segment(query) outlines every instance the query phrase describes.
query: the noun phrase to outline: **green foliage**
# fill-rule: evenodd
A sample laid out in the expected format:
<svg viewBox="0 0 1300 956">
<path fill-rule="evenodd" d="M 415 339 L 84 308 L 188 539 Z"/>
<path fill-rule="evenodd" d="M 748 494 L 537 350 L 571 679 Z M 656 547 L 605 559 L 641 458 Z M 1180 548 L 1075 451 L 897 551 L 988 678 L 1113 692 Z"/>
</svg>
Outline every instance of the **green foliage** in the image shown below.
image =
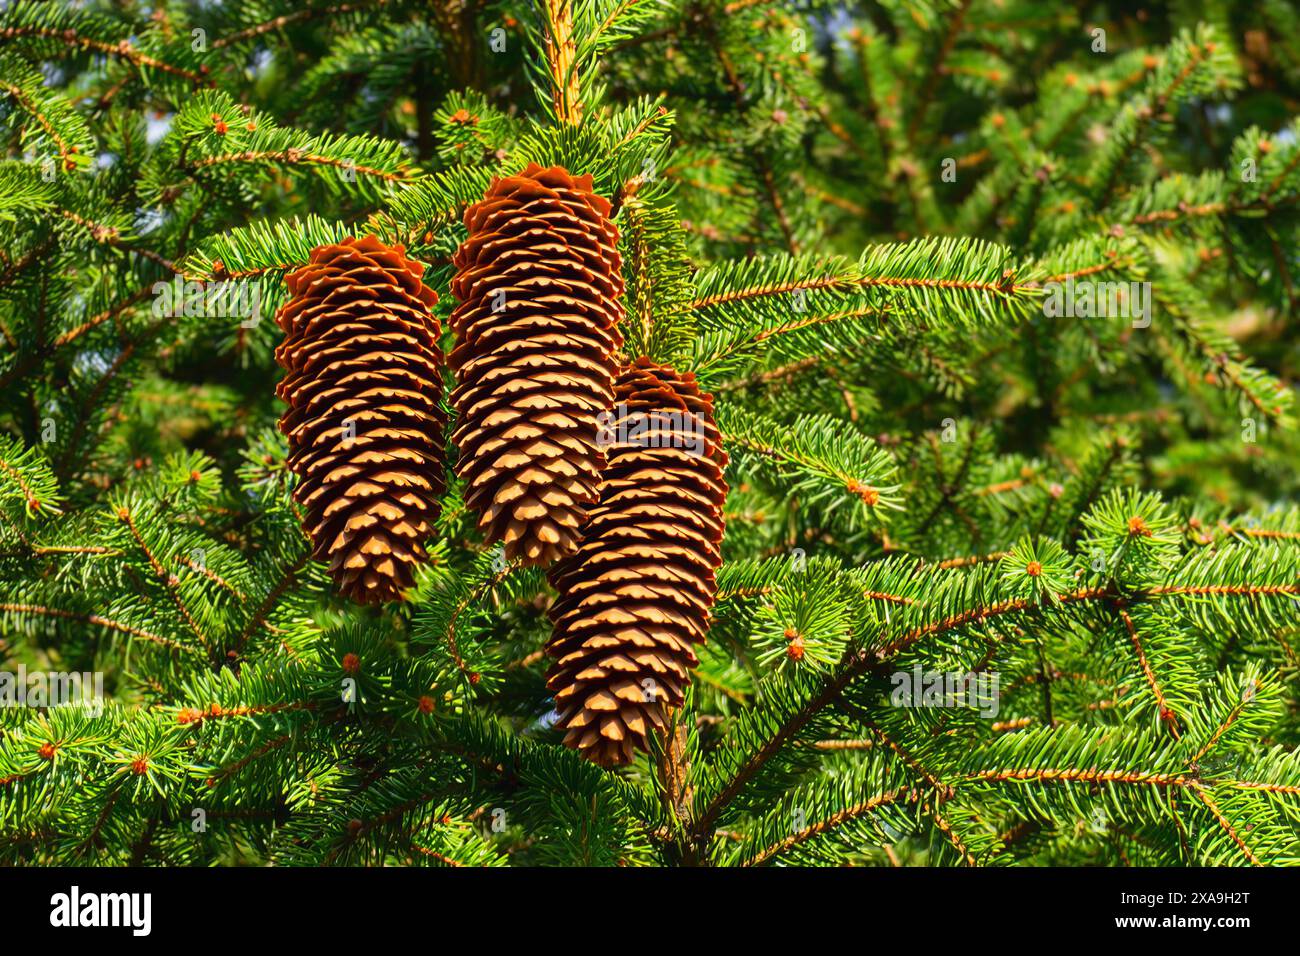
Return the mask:
<svg viewBox="0 0 1300 956">
<path fill-rule="evenodd" d="M 1300 511 L 1292 391 L 1299 370 L 1300 20 L 1285 2 L 1090 6 L 1014 0 L 249 0 L 0 4 L 0 699 L 17 695 L 17 675 L 85 675 L 95 697 L 50 707 L 51 685 L 23 687 L 25 706 L 0 706 L 0 862 L 147 865 L 1294 865 L 1300 863 Z M 430 559 L 405 603 L 366 609 L 342 602 L 310 556 L 277 428 L 274 312 L 311 249 L 351 234 L 374 234 L 423 262 L 443 319 L 464 211 L 497 177 L 531 163 L 563 164 L 611 200 L 625 276 L 624 359 L 645 355 L 696 374 L 714 396 L 730 463 L 719 599 L 685 706 L 651 753 L 613 773 L 583 762 L 553 728 L 543 571 L 486 549 L 450 477 Z M 1053 307 L 1065 286 L 1109 283 L 1118 312 Z"/>
</svg>

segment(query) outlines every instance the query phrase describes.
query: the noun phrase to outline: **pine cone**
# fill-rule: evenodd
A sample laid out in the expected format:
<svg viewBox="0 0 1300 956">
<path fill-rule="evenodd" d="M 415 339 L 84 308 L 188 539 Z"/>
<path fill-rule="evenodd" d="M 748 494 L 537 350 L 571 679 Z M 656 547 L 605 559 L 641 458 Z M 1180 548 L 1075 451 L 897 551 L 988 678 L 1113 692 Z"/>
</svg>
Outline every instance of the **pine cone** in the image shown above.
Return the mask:
<svg viewBox="0 0 1300 956">
<path fill-rule="evenodd" d="M 458 271 L 450 287 L 460 301 L 449 320 L 458 342 L 449 360 L 458 380 L 451 399 L 460 419 L 452 439 L 461 451 L 456 471 L 466 482 L 466 504 L 478 513 L 487 543 L 503 542 L 506 560 L 545 565 L 573 551 L 585 512 L 594 502 L 604 457 L 597 441 L 597 417 L 612 405 L 623 294 L 617 227 L 609 220 L 610 203 L 592 192 L 591 175 L 575 178 L 562 168 L 531 165 L 520 174 L 495 181 L 484 198 L 464 214 L 469 236 L 453 258 Z"/>
<path fill-rule="evenodd" d="M 590 513 L 577 552 L 554 566 L 549 577 L 560 595 L 549 612 L 555 628 L 546 649 L 556 660 L 548 676 L 548 687 L 555 692 L 557 726 L 567 731 L 564 742 L 605 767 L 631 761 L 635 749 L 646 750 L 650 730 L 665 727 L 668 707 L 681 705 L 691 669 L 698 663 L 692 645 L 703 642 L 716 592 L 715 571 L 721 562 L 726 457 L 713 416 L 711 395 L 701 395 L 693 377 L 642 358 L 621 372 L 615 384 L 616 405 L 605 430 L 608 459 L 596 506 Z"/>
<path fill-rule="evenodd" d="M 286 373 L 276 392 L 289 406 L 279 423 L 289 442 L 288 465 L 299 478 L 293 497 L 306 510 L 304 525 L 314 544 L 313 557 L 326 561 L 341 593 L 363 604 L 402 599 L 402 592 L 413 584 L 414 566 L 428 557 L 423 542 L 431 533 L 445 485 L 443 474 L 445 413 L 442 409 L 440 323 L 430 310 L 439 297 L 422 282 L 423 264 L 405 258 L 403 246 L 387 247 L 372 236 L 314 248 L 309 263 L 286 278 L 291 297 L 276 317 L 285 337 L 275 356 Z"/>
</svg>

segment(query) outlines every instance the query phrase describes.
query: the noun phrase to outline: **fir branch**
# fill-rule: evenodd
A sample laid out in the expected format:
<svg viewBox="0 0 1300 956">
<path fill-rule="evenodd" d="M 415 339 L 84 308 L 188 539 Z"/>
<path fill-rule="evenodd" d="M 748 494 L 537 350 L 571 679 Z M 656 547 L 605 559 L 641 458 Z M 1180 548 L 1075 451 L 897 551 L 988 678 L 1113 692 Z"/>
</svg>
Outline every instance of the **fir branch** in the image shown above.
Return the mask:
<svg viewBox="0 0 1300 956">
<path fill-rule="evenodd" d="M 562 123 L 577 125 L 581 122 L 583 111 L 577 64 L 577 45 L 574 33 L 573 15 L 570 0 L 543 0 L 545 52 L 550 74 L 552 103 L 555 116 Z"/>
<path fill-rule="evenodd" d="M 194 648 L 158 634 L 92 613 L 83 613 L 31 604 L 1 603 L 0 611 L 19 613 L 27 613 L 63 619 L 84 621 L 89 624 L 102 627 L 151 642 L 172 650 L 188 653 L 197 653 Z"/>
<path fill-rule="evenodd" d="M 277 16 L 234 32 L 215 38 L 209 46 L 214 50 L 241 44 L 273 32 L 279 31 L 293 24 L 316 18 L 331 18 L 373 7 L 386 5 L 390 0 L 351 0 L 351 2 L 329 4 L 321 6 L 305 5 L 288 13 Z"/>
<path fill-rule="evenodd" d="M 30 37 L 45 39 L 82 51 L 88 51 L 111 57 L 118 57 L 138 68 L 156 69 L 187 80 L 196 87 L 210 86 L 213 82 L 196 72 L 166 62 L 137 50 L 129 40 L 124 39 L 116 43 L 112 43 L 79 34 L 75 29 L 56 30 L 32 25 L 12 25 L 0 28 L 0 41 Z"/>
<path fill-rule="evenodd" d="M 745 862 L 745 866 L 759 866 L 805 841 L 824 834 L 836 827 L 873 813 L 882 806 L 902 801 L 913 801 L 920 795 L 913 788 L 898 788 L 889 792 L 875 796 L 865 801 L 837 812 L 825 820 L 821 820 L 790 835 L 778 843 L 765 847 Z"/>
</svg>

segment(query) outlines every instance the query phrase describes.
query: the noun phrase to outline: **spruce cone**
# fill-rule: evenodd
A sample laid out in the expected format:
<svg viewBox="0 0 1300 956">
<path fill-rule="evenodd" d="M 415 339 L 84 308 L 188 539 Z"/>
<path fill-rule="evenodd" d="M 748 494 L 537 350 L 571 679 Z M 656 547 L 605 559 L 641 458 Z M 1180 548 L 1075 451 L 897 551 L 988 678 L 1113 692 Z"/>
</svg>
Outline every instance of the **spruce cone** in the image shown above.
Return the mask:
<svg viewBox="0 0 1300 956">
<path fill-rule="evenodd" d="M 430 535 L 444 487 L 443 466 L 446 416 L 439 404 L 442 392 L 439 320 L 430 312 L 438 296 L 422 282 L 423 264 L 405 258 L 403 246 L 388 248 L 372 236 L 313 249 L 309 263 L 286 278 L 291 297 L 276 317 L 285 337 L 275 356 L 286 373 L 276 392 L 289 406 L 279 423 L 289 442 L 288 465 L 299 478 L 293 497 L 305 508 L 305 527 L 314 544 L 313 558 L 326 561 L 341 593 L 363 604 L 402 599 L 402 591 L 412 585 L 414 566 L 428 557 L 422 542 Z"/>
<path fill-rule="evenodd" d="M 453 439 L 461 453 L 455 472 L 466 480 L 466 504 L 478 513 L 487 543 L 503 542 L 506 560 L 545 565 L 573 551 L 585 512 L 594 501 L 604 457 L 597 441 L 597 419 L 613 402 L 614 354 L 623 342 L 616 325 L 623 315 L 621 263 L 609 202 L 593 193 L 591 175 L 575 178 L 562 168 L 531 165 L 520 174 L 495 181 L 484 198 L 464 214 L 469 236 L 453 258 L 458 271 L 450 287 L 460 301 L 449 320 L 458 342 L 449 360 L 458 380 L 451 399 L 459 417 Z"/>
<path fill-rule="evenodd" d="M 643 358 L 621 371 L 615 386 L 617 402 L 606 430 L 608 462 L 600 488 L 599 504 L 591 511 L 577 552 L 552 568 L 549 578 L 560 594 L 549 612 L 555 627 L 546 651 L 556 659 L 548 675 L 548 687 L 555 692 L 557 726 L 566 730 L 565 744 L 607 767 L 630 761 L 636 749 L 647 750 L 650 731 L 665 727 L 668 708 L 682 703 L 690 669 L 698 663 L 692 646 L 705 640 L 716 588 L 727 486 L 722 473 L 727 461 L 713 416 L 711 395 L 701 395 L 693 377 Z"/>
</svg>

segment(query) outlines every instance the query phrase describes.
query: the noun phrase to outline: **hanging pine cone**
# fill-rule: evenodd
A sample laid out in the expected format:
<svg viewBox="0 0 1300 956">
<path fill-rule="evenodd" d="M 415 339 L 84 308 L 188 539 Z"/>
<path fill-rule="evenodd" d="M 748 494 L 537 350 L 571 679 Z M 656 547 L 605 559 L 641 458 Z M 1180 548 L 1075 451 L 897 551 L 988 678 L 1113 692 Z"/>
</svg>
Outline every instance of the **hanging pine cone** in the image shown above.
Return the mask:
<svg viewBox="0 0 1300 956">
<path fill-rule="evenodd" d="M 414 567 L 428 557 L 422 542 L 431 534 L 444 486 L 443 472 L 445 415 L 442 409 L 440 323 L 430 310 L 438 296 L 422 282 L 423 264 L 406 258 L 403 246 L 387 247 L 372 236 L 315 248 L 308 264 L 286 278 L 291 297 L 276 317 L 285 337 L 275 356 L 286 373 L 276 392 L 289 406 L 279 423 L 289 442 L 288 465 L 299 478 L 293 497 L 305 508 L 305 527 L 314 544 L 314 558 L 327 562 L 341 593 L 363 604 L 397 600 L 412 583 Z"/>
<path fill-rule="evenodd" d="M 461 454 L 455 472 L 466 481 L 466 504 L 480 515 L 479 524 L 488 543 L 503 542 L 506 560 L 545 565 L 573 551 L 584 514 L 594 501 L 604 458 L 597 441 L 598 416 L 613 404 L 614 355 L 623 342 L 616 325 L 623 315 L 621 261 L 608 201 L 593 193 L 591 175 L 575 178 L 562 168 L 530 165 L 520 174 L 495 181 L 484 198 L 465 212 L 469 236 L 453 257 L 457 272 L 450 287 L 460 301 L 449 320 L 458 342 L 449 360 L 458 382 L 451 399 L 460 417 L 453 438 Z"/>
<path fill-rule="evenodd" d="M 577 552 L 551 568 L 550 579 L 560 595 L 549 612 L 555 628 L 546 649 L 556 660 L 548 674 L 548 687 L 555 692 L 557 726 L 567 731 L 564 743 L 604 766 L 627 763 L 637 749 L 646 750 L 649 732 L 665 726 L 668 707 L 681 705 L 691 669 L 698 663 L 692 646 L 705 640 L 716 588 L 727 486 L 722 473 L 727 461 L 713 416 L 712 396 L 701 394 L 693 377 L 643 358 L 620 372 L 615 388 L 617 402 L 606 430 L 608 462 L 599 491 L 599 503 L 590 513 Z"/>
</svg>

